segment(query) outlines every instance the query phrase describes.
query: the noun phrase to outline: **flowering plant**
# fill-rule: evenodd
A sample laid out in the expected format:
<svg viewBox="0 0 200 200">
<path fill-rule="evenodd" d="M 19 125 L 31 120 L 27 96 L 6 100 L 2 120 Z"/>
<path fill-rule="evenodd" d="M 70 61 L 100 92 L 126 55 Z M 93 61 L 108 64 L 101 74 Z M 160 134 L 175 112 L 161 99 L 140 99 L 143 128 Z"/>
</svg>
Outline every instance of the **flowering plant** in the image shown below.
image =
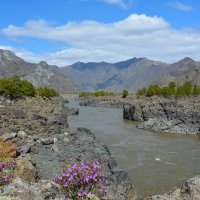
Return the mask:
<svg viewBox="0 0 200 200">
<path fill-rule="evenodd" d="M 0 187 L 7 184 L 11 182 L 13 178 L 13 171 L 16 167 L 16 163 L 14 162 L 9 162 L 5 163 L 0 163 Z"/>
<path fill-rule="evenodd" d="M 74 164 L 65 170 L 61 176 L 54 177 L 54 181 L 64 187 L 67 192 L 68 197 L 75 199 L 73 200 L 84 199 L 90 199 L 90 196 L 94 195 L 101 199 L 105 196 L 107 192 L 106 187 L 107 181 L 101 170 L 101 166 L 100 166 L 99 162 L 85 162 L 87 163 L 82 163 Z"/>
</svg>

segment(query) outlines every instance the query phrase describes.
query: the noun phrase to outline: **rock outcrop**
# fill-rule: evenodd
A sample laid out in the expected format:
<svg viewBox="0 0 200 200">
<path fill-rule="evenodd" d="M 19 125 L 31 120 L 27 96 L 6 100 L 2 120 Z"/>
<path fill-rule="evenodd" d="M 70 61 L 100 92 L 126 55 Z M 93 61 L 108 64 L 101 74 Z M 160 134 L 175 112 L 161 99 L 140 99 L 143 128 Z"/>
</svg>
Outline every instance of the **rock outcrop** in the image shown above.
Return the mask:
<svg viewBox="0 0 200 200">
<path fill-rule="evenodd" d="M 70 164 L 78 162 L 97 161 L 101 163 L 102 169 L 108 180 L 108 184 L 107 186 L 109 198 L 115 200 L 130 200 L 135 199 L 135 191 L 129 180 L 128 175 L 117 167 L 117 163 L 113 158 L 107 146 L 99 143 L 94 134 L 88 129 L 84 128 L 80 128 L 73 130 L 69 129 L 67 121 L 67 117 L 68 111 L 64 105 L 64 100 L 60 98 L 45 99 L 39 98 L 28 98 L 16 101 L 9 101 L 6 99 L 2 98 L 0 102 L 1 106 L 0 119 L 0 137 L 6 139 L 3 141 L 11 141 L 17 144 L 17 155 L 16 162 L 19 167 L 15 172 L 15 180 L 10 184 L 2 187 L 0 191 L 0 199 L 5 199 L 9 200 L 13 199 L 28 200 L 38 200 L 53 199 L 62 200 L 67 199 L 64 191 L 56 184 L 51 181 L 56 176 L 61 174 L 64 167 Z"/>
<path fill-rule="evenodd" d="M 140 122 L 142 122 L 138 124 L 138 128 L 148 129 L 153 131 L 162 132 L 176 133 L 189 134 L 198 134 L 200 131 L 200 111 L 199 113 L 200 107 L 200 97 L 192 98 L 172 99 L 168 99 L 153 97 L 151 98 L 144 98 L 134 99 L 131 103 L 124 105 L 123 114 L 124 119 L 127 119 Z"/>
</svg>

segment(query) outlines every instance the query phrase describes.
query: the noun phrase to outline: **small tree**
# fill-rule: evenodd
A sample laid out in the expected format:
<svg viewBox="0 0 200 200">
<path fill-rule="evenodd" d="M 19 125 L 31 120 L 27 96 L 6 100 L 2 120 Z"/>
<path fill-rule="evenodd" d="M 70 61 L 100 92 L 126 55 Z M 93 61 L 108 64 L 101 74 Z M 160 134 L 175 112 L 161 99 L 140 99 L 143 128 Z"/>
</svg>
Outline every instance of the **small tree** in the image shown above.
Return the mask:
<svg viewBox="0 0 200 200">
<path fill-rule="evenodd" d="M 190 96 L 192 93 L 192 86 L 191 81 L 186 81 L 183 85 L 184 94 L 187 96 Z"/>
<path fill-rule="evenodd" d="M 174 95 L 176 87 L 176 83 L 174 82 L 170 82 L 168 85 L 168 86 L 171 90 L 173 93 Z"/>
<path fill-rule="evenodd" d="M 147 91 L 147 96 L 150 97 L 156 95 L 160 96 L 162 93 L 162 89 L 160 88 L 161 87 L 156 84 L 153 85 L 150 85 Z"/>
<path fill-rule="evenodd" d="M 140 97 L 138 96 L 145 96 L 147 92 L 146 88 L 144 87 L 142 88 L 137 90 L 136 95 L 136 96 Z"/>
<path fill-rule="evenodd" d="M 199 88 L 196 84 L 193 88 L 192 94 L 195 96 L 198 96 L 200 93 L 200 86 Z"/>
<path fill-rule="evenodd" d="M 173 91 L 170 87 L 164 86 L 162 89 L 162 96 L 167 97 L 168 97 L 173 95 Z"/>
<path fill-rule="evenodd" d="M 46 87 L 42 87 L 38 89 L 38 95 L 44 97 L 52 97 L 59 96 L 58 92 L 53 89 L 50 89 Z"/>
<path fill-rule="evenodd" d="M 184 92 L 183 85 L 182 87 L 181 85 L 177 87 L 175 94 L 177 97 L 181 97 L 184 96 Z"/>
<path fill-rule="evenodd" d="M 124 91 L 123 89 L 122 98 L 126 98 L 129 94 L 128 90 L 125 89 Z"/>
</svg>

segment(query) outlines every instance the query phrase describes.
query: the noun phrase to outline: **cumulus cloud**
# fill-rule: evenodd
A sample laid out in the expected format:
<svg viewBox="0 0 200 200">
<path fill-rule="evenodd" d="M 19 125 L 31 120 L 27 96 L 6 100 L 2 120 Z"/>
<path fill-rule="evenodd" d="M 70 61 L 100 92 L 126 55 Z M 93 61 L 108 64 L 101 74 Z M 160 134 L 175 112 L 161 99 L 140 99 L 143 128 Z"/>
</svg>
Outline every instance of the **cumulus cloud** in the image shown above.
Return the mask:
<svg viewBox="0 0 200 200">
<path fill-rule="evenodd" d="M 123 20 L 112 23 L 100 23 L 96 21 L 69 22 L 61 26 L 54 26 L 43 20 L 33 21 L 29 21 L 20 27 L 14 25 L 10 25 L 6 28 L 2 29 L 1 33 L 9 37 L 14 38 L 22 37 L 23 39 L 29 37 L 43 39 L 48 41 L 63 42 L 67 47 L 60 51 L 52 53 L 47 52 L 40 56 L 30 52 L 20 51 L 22 57 L 32 61 L 39 58 L 47 61 L 52 64 L 61 65 L 67 65 L 79 61 L 87 62 L 90 61 L 100 61 L 115 62 L 131 58 L 132 57 L 147 57 L 156 60 L 162 60 L 168 62 L 176 61 L 184 57 L 188 56 L 199 60 L 200 56 L 199 50 L 200 42 L 200 32 L 193 30 L 179 30 L 173 29 L 167 21 L 160 17 L 155 16 L 153 17 L 142 15 L 133 14 Z"/>
<path fill-rule="evenodd" d="M 182 3 L 177 1 L 178 2 L 171 2 L 166 5 L 168 5 L 177 9 L 180 10 L 187 12 L 189 12 L 193 11 L 193 7 L 190 5 Z"/>
</svg>

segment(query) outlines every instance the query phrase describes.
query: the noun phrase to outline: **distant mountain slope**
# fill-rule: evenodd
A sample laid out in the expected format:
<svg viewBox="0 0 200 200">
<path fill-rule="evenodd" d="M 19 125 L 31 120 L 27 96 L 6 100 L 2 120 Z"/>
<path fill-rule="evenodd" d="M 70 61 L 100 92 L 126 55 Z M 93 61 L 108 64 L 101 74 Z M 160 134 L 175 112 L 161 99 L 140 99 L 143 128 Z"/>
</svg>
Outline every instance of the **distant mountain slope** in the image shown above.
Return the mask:
<svg viewBox="0 0 200 200">
<path fill-rule="evenodd" d="M 161 62 L 148 60 L 147 58 L 132 58 L 132 59 L 125 61 L 112 64 L 104 62 L 98 63 L 91 63 L 93 62 L 85 63 L 79 62 L 69 66 L 61 68 L 61 72 L 65 75 L 70 77 L 73 80 L 79 84 L 86 90 L 90 91 L 97 90 L 121 91 L 125 88 L 131 90 L 129 91 L 134 91 L 139 88 L 145 86 L 149 85 L 156 77 L 166 74 L 167 68 L 168 70 L 169 65 Z"/>
<path fill-rule="evenodd" d="M 80 88 L 71 80 L 62 75 L 58 67 L 56 66 L 48 65 L 46 62 L 42 61 L 38 64 L 29 63 L 18 57 L 12 52 L 7 50 L 1 50 L 0 48 L 0 77 L 10 76 L 17 75 L 28 81 L 32 82 L 36 87 L 46 86 L 52 88 L 53 88 L 62 93 L 71 92 L 76 92 L 80 90 Z"/>
<path fill-rule="evenodd" d="M 200 63 L 195 61 L 190 58 L 187 57 L 171 65 L 170 66 L 167 71 L 167 73 L 163 76 L 160 77 L 156 80 L 154 81 L 161 85 L 165 85 L 169 83 L 170 81 L 174 81 L 178 84 L 181 84 L 187 80 L 193 81 L 192 82 L 192 84 L 195 85 L 200 85 Z"/>
</svg>

